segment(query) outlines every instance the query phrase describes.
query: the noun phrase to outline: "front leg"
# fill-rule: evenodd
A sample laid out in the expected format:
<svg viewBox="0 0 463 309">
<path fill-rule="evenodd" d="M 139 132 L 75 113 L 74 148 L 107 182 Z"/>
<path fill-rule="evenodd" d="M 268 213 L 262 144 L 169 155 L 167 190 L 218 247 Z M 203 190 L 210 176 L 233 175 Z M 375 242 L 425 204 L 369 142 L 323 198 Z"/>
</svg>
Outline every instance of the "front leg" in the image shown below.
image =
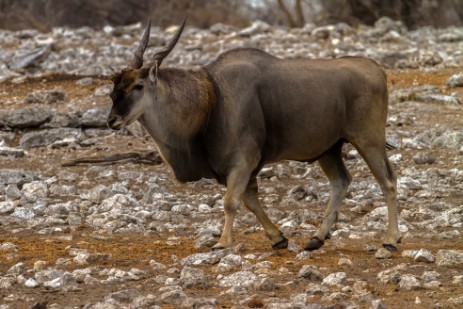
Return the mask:
<svg viewBox="0 0 463 309">
<path fill-rule="evenodd" d="M 288 240 L 284 236 L 282 232 L 273 224 L 261 206 L 258 197 L 258 186 L 256 177 L 252 177 L 249 182 L 244 195 L 243 198 L 244 205 L 256 216 L 258 220 L 263 226 L 267 236 L 272 242 L 272 248 L 277 249 L 283 249 L 287 248 L 288 244 Z"/>
<path fill-rule="evenodd" d="M 252 169 L 249 169 L 246 160 L 240 160 L 241 165 L 236 163 L 227 177 L 227 190 L 224 199 L 224 207 L 225 221 L 222 234 L 218 242 L 213 247 L 213 249 L 221 249 L 231 247 L 233 243 L 233 224 L 238 208 L 249 181 Z"/>
<path fill-rule="evenodd" d="M 232 246 L 233 242 L 233 227 L 234 219 L 236 215 L 239 204 L 239 199 L 229 195 L 228 192 L 228 188 L 224 200 L 224 210 L 225 220 L 222 233 L 220 238 L 218 242 L 213 246 L 213 249 L 222 249 L 227 248 Z"/>
</svg>

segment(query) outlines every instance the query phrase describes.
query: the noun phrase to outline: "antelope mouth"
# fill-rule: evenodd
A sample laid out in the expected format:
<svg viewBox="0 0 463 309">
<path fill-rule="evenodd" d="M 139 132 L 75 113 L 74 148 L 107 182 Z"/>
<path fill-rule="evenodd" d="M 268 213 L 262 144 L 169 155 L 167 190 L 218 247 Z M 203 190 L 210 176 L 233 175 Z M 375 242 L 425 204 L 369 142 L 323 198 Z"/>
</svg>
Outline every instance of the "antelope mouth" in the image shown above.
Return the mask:
<svg viewBox="0 0 463 309">
<path fill-rule="evenodd" d="M 133 117 L 128 119 L 122 120 L 122 119 L 111 122 L 112 121 L 108 120 L 108 127 L 114 130 L 119 130 L 130 125 L 135 122 L 138 118 L 139 117 Z"/>
<path fill-rule="evenodd" d="M 122 129 L 123 125 L 121 124 L 114 124 L 112 125 L 108 124 L 108 127 L 113 130 L 118 130 Z"/>
<path fill-rule="evenodd" d="M 110 117 L 109 119 L 108 117 L 107 124 L 108 128 L 115 130 L 119 130 L 125 125 L 124 121 L 121 120 L 116 117 Z"/>
</svg>

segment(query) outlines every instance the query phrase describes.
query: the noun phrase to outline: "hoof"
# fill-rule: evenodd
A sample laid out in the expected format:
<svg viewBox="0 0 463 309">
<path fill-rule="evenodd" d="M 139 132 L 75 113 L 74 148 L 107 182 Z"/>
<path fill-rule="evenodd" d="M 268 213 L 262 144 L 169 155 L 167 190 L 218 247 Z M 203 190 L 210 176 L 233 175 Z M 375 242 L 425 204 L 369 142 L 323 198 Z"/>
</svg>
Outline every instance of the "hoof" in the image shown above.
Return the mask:
<svg viewBox="0 0 463 309">
<path fill-rule="evenodd" d="M 212 247 L 212 251 L 217 251 L 226 249 L 226 247 L 221 244 L 217 243 Z"/>
<path fill-rule="evenodd" d="M 283 239 L 280 241 L 272 245 L 272 248 L 275 250 L 286 249 L 288 246 L 288 239 L 286 238 L 282 235 Z"/>
<path fill-rule="evenodd" d="M 317 237 L 313 237 L 306 246 L 305 249 L 306 250 L 311 251 L 316 250 L 323 246 L 325 242 Z"/>
<path fill-rule="evenodd" d="M 389 244 L 383 244 L 383 247 L 389 251 L 392 252 L 397 252 L 398 250 L 396 246 Z"/>
</svg>

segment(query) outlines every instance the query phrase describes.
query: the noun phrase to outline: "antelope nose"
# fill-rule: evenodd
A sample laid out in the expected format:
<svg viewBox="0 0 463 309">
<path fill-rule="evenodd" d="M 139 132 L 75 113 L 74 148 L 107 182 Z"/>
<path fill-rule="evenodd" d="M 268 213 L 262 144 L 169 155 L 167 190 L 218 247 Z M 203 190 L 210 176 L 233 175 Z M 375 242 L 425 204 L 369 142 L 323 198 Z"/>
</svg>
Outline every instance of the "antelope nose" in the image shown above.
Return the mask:
<svg viewBox="0 0 463 309">
<path fill-rule="evenodd" d="M 108 127 L 112 129 L 113 128 L 115 123 L 117 119 L 117 117 L 113 115 L 109 115 L 111 116 L 108 116 L 107 123 Z"/>
</svg>

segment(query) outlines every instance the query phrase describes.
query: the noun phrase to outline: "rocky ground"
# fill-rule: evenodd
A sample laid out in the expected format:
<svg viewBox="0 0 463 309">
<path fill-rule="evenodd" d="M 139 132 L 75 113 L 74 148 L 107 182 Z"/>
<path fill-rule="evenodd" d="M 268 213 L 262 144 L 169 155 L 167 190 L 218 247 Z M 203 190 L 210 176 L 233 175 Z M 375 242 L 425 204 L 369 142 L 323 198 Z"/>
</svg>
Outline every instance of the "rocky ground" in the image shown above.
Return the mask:
<svg viewBox="0 0 463 309">
<path fill-rule="evenodd" d="M 281 57 L 327 58 L 348 55 L 362 55 L 374 58 L 387 68 L 390 93 L 390 109 L 387 132 L 388 140 L 398 148 L 388 151 L 398 175 L 400 226 L 403 236 L 398 252 L 390 253 L 380 248 L 386 221 L 386 209 L 380 189 L 363 161 L 352 147 L 345 145 L 345 162 L 354 179 L 330 239 L 321 250 L 308 253 L 301 249 L 321 221 L 329 195 L 328 181 L 316 164 L 285 162 L 267 166 L 259 176 L 261 199 L 270 217 L 291 240 L 288 250 L 274 251 L 252 214 L 241 209 L 237 220 L 235 246 L 228 250 L 210 251 L 221 230 L 223 188 L 208 180 L 182 185 L 174 181 L 171 171 L 150 152 L 146 158 L 129 156 L 153 150 L 155 145 L 137 124 L 119 133 L 105 128 L 111 86 L 106 77 L 114 70 L 124 67 L 141 32 L 140 25 L 118 28 L 107 27 L 102 30 L 57 28 L 51 33 L 0 31 L 0 128 L 0 308 L 154 308 L 262 308 L 461 308 L 463 304 L 463 104 L 463 28 L 407 30 L 399 23 L 383 18 L 373 27 L 351 28 L 345 24 L 289 30 L 271 27 L 259 22 L 244 30 L 218 24 L 207 31 L 189 28 L 166 63 L 182 67 L 199 65 L 211 61 L 221 51 L 240 46 L 254 46 Z M 107 158 L 115 154 L 129 154 L 127 159 L 112 162 L 68 164 L 79 158 Z M 172 32 L 152 29 L 152 47 L 162 45 Z"/>
</svg>

